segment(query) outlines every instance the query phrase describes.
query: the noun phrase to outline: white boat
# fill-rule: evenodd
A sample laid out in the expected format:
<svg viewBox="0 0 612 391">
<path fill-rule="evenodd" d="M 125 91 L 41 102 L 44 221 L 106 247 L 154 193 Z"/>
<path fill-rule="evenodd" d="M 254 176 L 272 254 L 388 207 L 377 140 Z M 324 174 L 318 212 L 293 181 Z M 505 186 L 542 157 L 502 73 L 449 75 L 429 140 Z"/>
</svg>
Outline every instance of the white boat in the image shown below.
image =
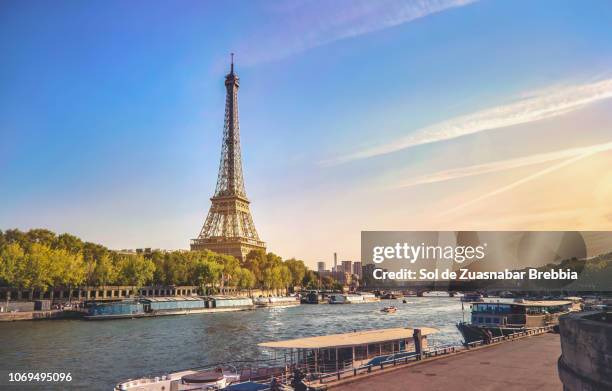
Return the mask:
<svg viewBox="0 0 612 391">
<path fill-rule="evenodd" d="M 355 294 L 331 294 L 329 297 L 329 304 L 347 304 L 364 303 L 365 301 L 364 296 Z"/>
<path fill-rule="evenodd" d="M 114 391 L 185 391 L 190 390 L 194 391 L 207 390 L 219 390 L 224 388 L 231 384 L 240 381 L 240 376 L 235 371 L 216 368 L 217 369 L 195 370 L 188 370 L 172 373 L 167 375 L 152 377 L 145 377 L 138 379 L 128 380 L 120 383 L 115 387 Z"/>
<path fill-rule="evenodd" d="M 271 296 L 267 297 L 261 296 L 254 299 L 254 304 L 259 307 L 286 307 L 291 306 L 300 305 L 300 301 L 299 297 L 293 296 Z"/>
<path fill-rule="evenodd" d="M 461 299 L 461 301 L 470 303 L 471 302 L 484 302 L 483 296 L 481 294 L 477 293 L 465 293 Z"/>
<path fill-rule="evenodd" d="M 364 292 L 358 292 L 357 294 L 363 297 L 363 301 L 366 302 L 379 302 L 380 300 L 380 298 L 376 297 L 376 295 L 372 293 Z"/>
<path fill-rule="evenodd" d="M 429 292 L 424 292 L 422 296 L 425 297 L 449 297 L 449 293 L 444 291 L 427 291 Z"/>
<path fill-rule="evenodd" d="M 397 310 L 398 309 L 394 306 L 389 306 L 387 307 L 383 307 L 385 308 L 381 309 L 381 312 L 388 313 L 395 313 Z"/>
<path fill-rule="evenodd" d="M 366 293 L 344 294 L 337 293 L 330 295 L 328 300 L 330 304 L 356 304 L 381 301 L 373 293 Z"/>
</svg>

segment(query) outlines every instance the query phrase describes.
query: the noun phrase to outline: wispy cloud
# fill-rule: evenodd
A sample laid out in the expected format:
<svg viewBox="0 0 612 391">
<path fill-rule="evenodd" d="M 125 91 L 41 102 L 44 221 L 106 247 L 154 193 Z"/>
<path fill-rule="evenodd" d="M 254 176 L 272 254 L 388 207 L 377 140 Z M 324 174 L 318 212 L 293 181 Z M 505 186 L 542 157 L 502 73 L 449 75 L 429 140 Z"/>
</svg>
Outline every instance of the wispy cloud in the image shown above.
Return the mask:
<svg viewBox="0 0 612 391">
<path fill-rule="evenodd" d="M 497 129 L 547 119 L 580 109 L 584 106 L 598 101 L 612 97 L 612 78 L 592 83 L 548 89 L 541 93 L 534 93 L 513 103 L 487 109 L 450 119 L 412 132 L 407 136 L 376 146 L 333 158 L 323 162 L 324 165 L 340 164 L 356 160 L 374 157 L 391 153 L 415 146 L 448 140 L 488 130 Z"/>
<path fill-rule="evenodd" d="M 266 26 L 258 26 L 258 32 L 250 37 L 239 51 L 247 63 L 263 62 L 282 58 L 343 39 L 354 37 L 396 26 L 452 8 L 463 6 L 476 2 L 478 0 L 422 0 L 416 1 L 394 0 L 381 0 L 377 1 L 365 0 L 305 0 L 287 3 L 271 3 L 268 16 L 270 23 Z"/>
<path fill-rule="evenodd" d="M 559 170 L 569 165 L 597 154 L 603 152 L 612 150 L 612 143 L 607 143 L 584 148 L 582 152 L 543 169 L 530 174 L 507 185 L 483 194 L 446 211 L 441 215 L 446 215 L 451 214 L 467 207 L 478 203 L 494 196 L 504 193 L 528 182 L 530 182 L 543 176 Z"/>
<path fill-rule="evenodd" d="M 443 215 L 450 214 L 480 202 L 484 200 L 508 191 L 513 189 L 521 185 L 541 177 L 545 175 L 559 170 L 571 164 L 584 159 L 593 155 L 598 152 L 593 151 L 587 152 L 562 161 L 546 168 L 538 171 L 511 183 L 484 194 L 478 197 L 474 198 L 447 211 Z"/>
<path fill-rule="evenodd" d="M 612 150 L 612 142 L 593 145 L 586 147 L 572 148 L 551 152 L 535 154 L 516 158 L 501 160 L 470 166 L 439 171 L 413 178 L 394 186 L 394 188 L 401 188 L 447 181 L 462 178 L 492 173 L 533 165 L 545 163 L 563 159 L 569 159 L 583 155 Z"/>
</svg>

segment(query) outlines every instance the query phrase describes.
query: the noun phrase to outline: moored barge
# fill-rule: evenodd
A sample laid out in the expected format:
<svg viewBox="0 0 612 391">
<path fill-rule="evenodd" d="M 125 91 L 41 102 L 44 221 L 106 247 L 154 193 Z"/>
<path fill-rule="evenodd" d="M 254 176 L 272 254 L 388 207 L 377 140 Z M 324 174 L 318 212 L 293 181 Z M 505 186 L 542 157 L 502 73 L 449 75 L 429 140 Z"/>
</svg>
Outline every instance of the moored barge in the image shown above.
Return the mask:
<svg viewBox="0 0 612 391">
<path fill-rule="evenodd" d="M 254 308 L 253 302 L 251 298 L 234 296 L 214 295 L 205 297 L 193 296 L 181 296 L 146 298 L 113 302 L 97 303 L 92 303 L 87 306 L 87 312 L 84 318 L 88 320 L 103 320 L 160 316 L 193 314 L 198 313 L 222 312 L 248 310 Z"/>
<path fill-rule="evenodd" d="M 477 302 L 484 302 L 484 299 L 482 294 L 475 292 L 467 292 L 461 297 L 461 301 L 464 302 L 472 303 Z"/>
<path fill-rule="evenodd" d="M 558 317 L 571 311 L 572 302 L 567 300 L 549 301 L 526 301 L 522 300 L 513 302 L 475 302 L 471 303 L 472 310 L 470 323 L 464 322 L 458 323 L 457 327 L 463 336 L 466 344 L 481 341 L 487 341 L 495 337 L 501 337 L 515 333 L 543 327 L 558 325 Z"/>
<path fill-rule="evenodd" d="M 363 292 L 365 293 L 345 294 L 336 293 L 329 296 L 329 304 L 357 304 L 361 303 L 376 302 L 381 300 L 372 293 L 367 293 Z"/>
<path fill-rule="evenodd" d="M 299 297 L 295 296 L 261 296 L 254 299 L 254 304 L 258 307 L 287 307 L 299 305 L 301 304 Z"/>
</svg>

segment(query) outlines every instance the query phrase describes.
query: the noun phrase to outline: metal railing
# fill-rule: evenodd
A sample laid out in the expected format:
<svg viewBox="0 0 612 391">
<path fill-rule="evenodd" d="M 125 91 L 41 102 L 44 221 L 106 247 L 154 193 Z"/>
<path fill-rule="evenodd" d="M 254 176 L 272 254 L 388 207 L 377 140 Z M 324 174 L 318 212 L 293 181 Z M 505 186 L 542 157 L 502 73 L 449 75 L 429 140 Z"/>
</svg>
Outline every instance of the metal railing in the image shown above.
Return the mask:
<svg viewBox="0 0 612 391">
<path fill-rule="evenodd" d="M 339 380 L 344 377 L 356 376 L 365 373 L 370 373 L 374 370 L 383 369 L 387 366 L 396 366 L 399 364 L 406 364 L 410 362 L 418 360 L 416 353 L 403 355 L 402 357 L 388 359 L 376 364 L 368 364 L 356 367 L 340 370 L 336 372 L 326 373 L 310 373 L 310 380 L 318 381 L 321 384 L 323 384 L 329 379 Z"/>
<path fill-rule="evenodd" d="M 461 345 L 444 345 L 431 348 L 423 351 L 420 358 L 415 351 L 413 354 L 405 354 L 400 357 L 389 359 L 376 364 L 368 364 L 356 367 L 346 368 L 329 373 L 310 373 L 308 377 L 309 382 L 314 386 L 321 385 L 346 378 L 353 377 L 385 369 L 391 367 L 399 366 L 429 358 L 447 355 L 471 349 L 480 346 L 499 343 L 503 342 L 546 333 L 552 330 L 554 326 L 543 326 L 506 335 L 491 338 L 489 344 L 482 340 L 472 342 Z"/>
</svg>

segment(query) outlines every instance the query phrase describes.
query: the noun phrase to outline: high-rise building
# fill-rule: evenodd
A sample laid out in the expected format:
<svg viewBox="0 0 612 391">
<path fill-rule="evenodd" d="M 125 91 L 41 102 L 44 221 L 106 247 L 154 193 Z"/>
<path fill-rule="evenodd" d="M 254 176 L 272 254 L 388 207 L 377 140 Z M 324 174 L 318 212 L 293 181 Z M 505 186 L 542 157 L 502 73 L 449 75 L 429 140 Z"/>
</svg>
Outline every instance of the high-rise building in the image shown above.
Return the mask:
<svg viewBox="0 0 612 391">
<path fill-rule="evenodd" d="M 234 70 L 233 53 L 230 71 L 225 77 L 226 95 L 225 116 L 221 159 L 216 187 L 211 206 L 203 226 L 197 238 L 191 240 L 191 250 L 197 250 L 208 249 L 219 253 L 231 255 L 242 261 L 250 251 L 260 249 L 265 251 L 265 243 L 260 240 L 254 225 L 249 206 L 250 202 L 247 198 L 243 178 L 240 143 L 240 133 L 238 113 L 238 99 L 239 79 Z"/>
<path fill-rule="evenodd" d="M 320 261 L 318 262 L 317 263 L 317 271 L 320 273 L 325 271 L 325 262 L 321 261 Z"/>
<path fill-rule="evenodd" d="M 376 269 L 380 269 L 377 265 L 372 263 L 370 263 L 362 265 L 362 276 L 363 286 L 367 288 L 371 288 L 376 286 L 376 282 L 373 276 Z"/>
<path fill-rule="evenodd" d="M 335 251 L 334 254 L 334 260 L 333 267 L 332 271 L 334 272 L 338 271 L 337 257 L 337 253 Z"/>
<path fill-rule="evenodd" d="M 342 270 L 341 270 L 342 272 L 352 274 L 352 262 L 350 261 L 342 261 L 342 267 L 341 265 Z"/>
<path fill-rule="evenodd" d="M 362 265 L 360 261 L 355 261 L 357 262 L 353 262 L 353 271 L 352 273 L 359 276 L 361 279 L 362 273 Z"/>
</svg>

